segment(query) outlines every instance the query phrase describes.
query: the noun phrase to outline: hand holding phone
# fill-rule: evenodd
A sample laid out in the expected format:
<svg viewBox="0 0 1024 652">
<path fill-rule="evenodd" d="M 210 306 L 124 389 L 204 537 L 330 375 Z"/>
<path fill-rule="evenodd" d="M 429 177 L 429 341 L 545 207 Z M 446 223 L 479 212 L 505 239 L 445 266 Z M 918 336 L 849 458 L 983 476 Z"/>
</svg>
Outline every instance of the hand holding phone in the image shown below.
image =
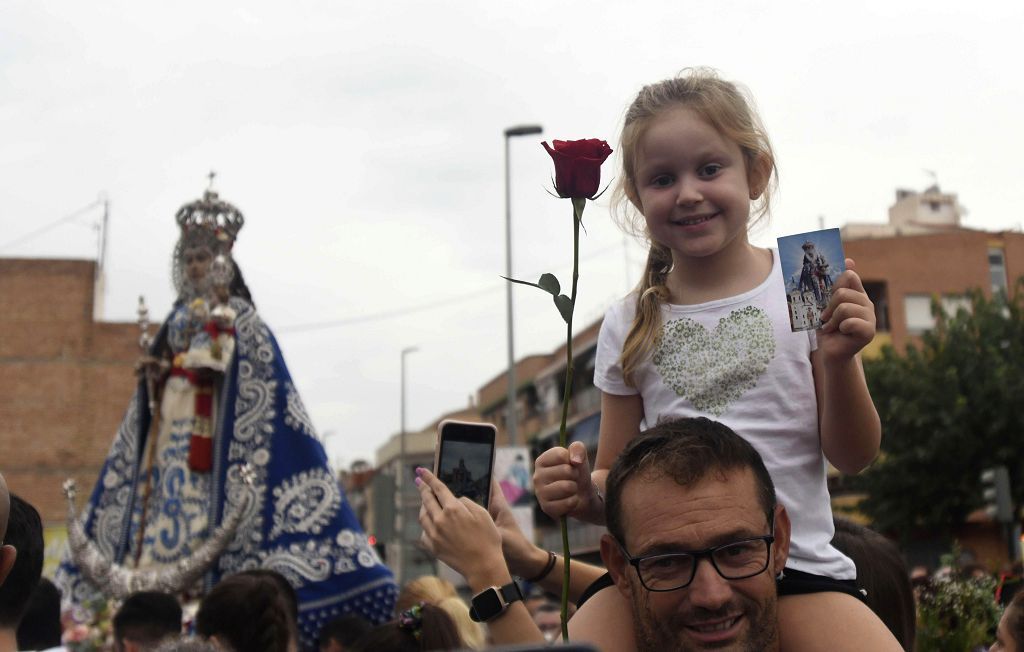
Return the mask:
<svg viewBox="0 0 1024 652">
<path fill-rule="evenodd" d="M 435 452 L 434 473 L 449 489 L 457 497 L 465 496 L 486 508 L 489 502 L 491 479 L 493 471 L 496 429 L 493 425 L 485 423 L 476 423 L 445 420 L 438 425 L 438 440 Z"/>
</svg>

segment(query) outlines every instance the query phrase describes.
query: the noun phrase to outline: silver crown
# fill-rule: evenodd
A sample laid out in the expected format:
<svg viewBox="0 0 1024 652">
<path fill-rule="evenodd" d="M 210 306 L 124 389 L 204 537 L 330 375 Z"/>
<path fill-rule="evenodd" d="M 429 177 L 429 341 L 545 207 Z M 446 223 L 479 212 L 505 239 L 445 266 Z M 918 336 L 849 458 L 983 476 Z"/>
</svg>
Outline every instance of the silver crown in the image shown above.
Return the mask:
<svg viewBox="0 0 1024 652">
<path fill-rule="evenodd" d="M 220 199 L 214 190 L 206 190 L 201 199 L 186 204 L 177 211 L 175 218 L 181 230 L 183 238 L 189 239 L 189 235 L 212 234 L 224 249 L 230 249 L 244 224 L 245 220 L 241 211 L 231 204 Z"/>
</svg>

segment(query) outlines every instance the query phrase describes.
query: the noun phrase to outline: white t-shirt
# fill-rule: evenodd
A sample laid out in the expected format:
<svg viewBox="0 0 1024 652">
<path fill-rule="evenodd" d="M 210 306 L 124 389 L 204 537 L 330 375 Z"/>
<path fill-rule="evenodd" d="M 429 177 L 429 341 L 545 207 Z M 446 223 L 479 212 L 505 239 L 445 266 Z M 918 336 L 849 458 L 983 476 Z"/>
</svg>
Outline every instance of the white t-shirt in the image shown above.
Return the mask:
<svg viewBox="0 0 1024 652">
<path fill-rule="evenodd" d="M 636 306 L 636 294 L 629 295 L 608 309 L 600 331 L 596 356 L 595 385 L 610 395 L 641 395 L 645 414 L 641 429 L 669 418 L 705 416 L 723 423 L 745 438 L 760 454 L 774 482 L 778 499 L 786 508 L 793 523 L 788 568 L 839 579 L 856 579 L 854 563 L 831 545 L 834 529 L 826 478 L 827 463 L 820 447 L 816 395 L 809 354 L 818 347 L 814 331 L 791 332 L 785 290 L 778 252 L 773 250 L 773 267 L 767 279 L 757 287 L 734 297 L 693 305 L 663 305 L 660 338 L 651 356 L 635 372 L 636 389 L 625 384 L 620 361 L 624 340 L 632 324 Z"/>
</svg>

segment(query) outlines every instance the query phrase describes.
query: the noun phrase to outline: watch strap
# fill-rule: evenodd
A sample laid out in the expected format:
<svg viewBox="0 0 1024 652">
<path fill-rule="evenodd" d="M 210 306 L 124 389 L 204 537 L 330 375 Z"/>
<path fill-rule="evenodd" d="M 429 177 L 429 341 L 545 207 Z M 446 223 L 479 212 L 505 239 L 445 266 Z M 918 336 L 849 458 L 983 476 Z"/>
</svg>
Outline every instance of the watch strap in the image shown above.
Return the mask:
<svg viewBox="0 0 1024 652">
<path fill-rule="evenodd" d="M 470 618 L 476 622 L 486 622 L 496 617 L 505 611 L 509 605 L 525 598 L 518 584 L 513 578 L 511 582 L 500 587 L 492 586 L 477 594 L 472 599 L 470 609 Z M 495 597 L 500 604 L 500 608 L 494 608 Z"/>
</svg>

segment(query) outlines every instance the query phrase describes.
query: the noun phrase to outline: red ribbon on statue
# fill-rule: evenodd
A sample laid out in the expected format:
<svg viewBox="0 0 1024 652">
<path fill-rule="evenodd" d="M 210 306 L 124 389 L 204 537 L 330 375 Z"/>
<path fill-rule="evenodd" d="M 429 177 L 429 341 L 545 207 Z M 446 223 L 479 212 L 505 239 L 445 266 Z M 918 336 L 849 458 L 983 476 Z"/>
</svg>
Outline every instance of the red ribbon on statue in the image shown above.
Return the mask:
<svg viewBox="0 0 1024 652">
<path fill-rule="evenodd" d="M 213 320 L 209 320 L 204 326 L 204 331 L 215 341 L 219 335 L 223 334 L 234 335 L 235 331 L 234 327 L 221 327 Z"/>
<path fill-rule="evenodd" d="M 199 472 L 208 472 L 212 470 L 212 452 L 214 379 L 212 375 L 195 370 L 174 366 L 171 371 L 171 375 L 186 378 L 195 389 L 193 425 L 190 437 L 190 442 L 188 463 L 191 470 Z"/>
<path fill-rule="evenodd" d="M 208 472 L 212 470 L 212 420 L 214 387 L 212 378 L 196 375 L 197 377 L 193 382 L 195 386 L 195 413 L 193 421 L 193 430 L 190 438 L 189 461 L 190 470 L 201 472 Z"/>
</svg>

